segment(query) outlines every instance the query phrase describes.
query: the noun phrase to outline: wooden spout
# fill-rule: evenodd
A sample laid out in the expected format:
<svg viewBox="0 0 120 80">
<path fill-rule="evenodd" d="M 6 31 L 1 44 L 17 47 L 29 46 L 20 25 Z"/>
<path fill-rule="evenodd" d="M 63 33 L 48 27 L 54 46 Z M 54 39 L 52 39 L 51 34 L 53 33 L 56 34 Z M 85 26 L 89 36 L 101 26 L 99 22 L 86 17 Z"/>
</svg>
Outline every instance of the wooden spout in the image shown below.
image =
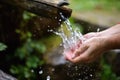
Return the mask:
<svg viewBox="0 0 120 80">
<path fill-rule="evenodd" d="M 59 20 L 60 18 L 62 21 L 66 20 L 62 18 L 64 17 L 61 17 L 60 13 L 62 13 L 62 14 L 65 18 L 69 18 L 71 15 L 72 10 L 68 8 L 64 7 L 61 7 L 56 4 L 50 3 L 42 0 L 42 1 L 28 0 L 0 0 L 0 2 L 9 4 L 15 6 L 20 7 L 26 10 L 36 14 L 40 16 L 43 16 L 47 18 L 55 19 Z"/>
</svg>

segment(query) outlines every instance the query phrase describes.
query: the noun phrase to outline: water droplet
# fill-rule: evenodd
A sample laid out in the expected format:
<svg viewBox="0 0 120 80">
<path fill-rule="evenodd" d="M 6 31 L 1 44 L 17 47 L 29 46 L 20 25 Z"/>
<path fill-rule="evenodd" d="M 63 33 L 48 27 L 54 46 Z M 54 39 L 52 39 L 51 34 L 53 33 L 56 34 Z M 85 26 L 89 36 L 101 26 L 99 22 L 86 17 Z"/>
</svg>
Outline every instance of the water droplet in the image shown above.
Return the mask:
<svg viewBox="0 0 120 80">
<path fill-rule="evenodd" d="M 94 75 L 90 74 L 91 77 Z"/>
<path fill-rule="evenodd" d="M 46 80 L 50 80 L 50 76 L 48 75 Z"/>
<path fill-rule="evenodd" d="M 34 71 L 32 68 L 31 70 L 32 74 Z"/>
<path fill-rule="evenodd" d="M 63 20 L 59 19 L 60 22 Z"/>
<path fill-rule="evenodd" d="M 100 28 L 97 28 L 97 32 L 101 31 L 100 30 Z"/>
<path fill-rule="evenodd" d="M 43 73 L 42 69 L 40 72 L 39 70 L 39 74 L 43 74 Z"/>
<path fill-rule="evenodd" d="M 54 32 L 51 28 L 49 31 L 49 29 L 46 31 L 50 32 Z"/>
</svg>

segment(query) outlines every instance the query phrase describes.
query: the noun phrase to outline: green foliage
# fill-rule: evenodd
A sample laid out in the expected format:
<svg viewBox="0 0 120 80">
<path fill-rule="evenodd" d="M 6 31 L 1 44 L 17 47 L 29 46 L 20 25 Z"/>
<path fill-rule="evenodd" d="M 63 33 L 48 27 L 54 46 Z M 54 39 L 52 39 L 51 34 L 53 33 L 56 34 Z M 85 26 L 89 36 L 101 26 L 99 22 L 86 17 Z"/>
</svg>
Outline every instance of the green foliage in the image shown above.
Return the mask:
<svg viewBox="0 0 120 80">
<path fill-rule="evenodd" d="M 110 11 L 114 9 L 117 10 L 119 10 L 120 12 L 120 4 L 119 6 L 120 1 L 118 0 L 74 0 L 76 1 L 72 0 L 71 0 L 70 5 L 71 8 L 75 11 L 83 11 L 90 10 L 88 11 L 95 9 L 101 9 L 106 10 L 110 10 Z"/>
<path fill-rule="evenodd" d="M 10 72 L 15 75 L 17 75 L 15 76 L 19 79 L 17 80 L 35 80 L 37 75 L 34 73 L 34 69 L 35 70 L 40 66 L 44 64 L 44 62 L 42 58 L 43 53 L 46 51 L 46 46 L 39 40 L 32 39 L 32 35 L 31 32 L 22 30 L 23 28 L 19 29 L 17 29 L 16 32 L 17 33 L 20 35 L 21 45 L 20 47 L 16 49 L 14 57 L 18 59 L 17 60 L 20 62 L 16 64 L 13 64 L 10 69 Z M 24 12 L 23 17 L 24 20 L 23 21 L 21 27 L 25 27 L 24 26 L 27 21 L 28 20 L 34 16 L 36 15 L 26 12 Z"/>
<path fill-rule="evenodd" d="M 38 64 L 39 64 L 39 60 L 37 56 L 31 56 L 27 58 L 26 65 L 31 68 L 37 68 Z"/>
<path fill-rule="evenodd" d="M 6 49 L 7 47 L 5 44 L 1 43 L 0 44 L 0 51 L 2 51 Z"/>
<path fill-rule="evenodd" d="M 18 48 L 16 51 L 16 56 L 19 56 L 20 59 L 23 59 L 28 56 L 33 55 L 30 53 L 35 53 L 33 52 L 39 53 L 43 53 L 47 50 L 46 49 L 45 45 L 40 42 L 41 41 L 36 41 L 29 38 L 28 38 L 24 44 L 23 43 L 22 47 Z"/>
<path fill-rule="evenodd" d="M 19 80 L 27 79 L 31 79 L 29 78 L 34 79 L 35 75 L 31 70 L 33 69 L 29 70 L 31 69 L 28 68 L 24 66 L 20 65 L 16 66 L 12 66 L 10 70 L 13 74 L 17 74 Z"/>
<path fill-rule="evenodd" d="M 30 18 L 36 16 L 35 14 L 25 11 L 24 11 L 23 15 L 23 19 L 26 20 L 32 19 Z"/>
<path fill-rule="evenodd" d="M 23 62 L 21 65 L 12 65 L 11 70 L 10 68 L 11 73 L 12 73 L 18 76 L 19 79 L 27 79 L 31 78 L 35 79 L 35 75 L 32 75 L 34 74 L 30 71 L 33 69 L 36 69 L 44 63 L 44 62 L 41 57 L 42 56 L 42 52 L 43 54 L 46 50 L 46 49 L 45 45 L 40 42 L 41 41 L 32 40 L 29 32 L 28 34 L 24 35 L 26 34 L 23 35 L 27 37 L 26 40 L 21 47 L 20 47 L 16 50 L 15 57 L 18 57 L 19 60 Z"/>
<path fill-rule="evenodd" d="M 101 80 L 119 80 L 119 77 L 116 76 L 114 72 L 113 74 L 113 71 L 111 69 L 111 65 L 107 64 L 103 58 L 101 62 L 102 64 L 102 69 L 101 76 Z"/>
</svg>

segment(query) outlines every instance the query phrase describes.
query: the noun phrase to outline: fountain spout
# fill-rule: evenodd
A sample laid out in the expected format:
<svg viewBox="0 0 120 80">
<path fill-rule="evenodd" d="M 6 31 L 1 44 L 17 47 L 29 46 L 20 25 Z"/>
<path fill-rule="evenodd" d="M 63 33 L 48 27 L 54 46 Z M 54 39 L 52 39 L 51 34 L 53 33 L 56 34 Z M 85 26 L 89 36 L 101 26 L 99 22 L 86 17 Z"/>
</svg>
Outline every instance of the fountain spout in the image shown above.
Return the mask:
<svg viewBox="0 0 120 80">
<path fill-rule="evenodd" d="M 0 2 L 9 4 L 15 6 L 20 7 L 26 10 L 36 14 L 40 16 L 52 19 L 57 19 L 57 20 L 61 19 L 62 21 L 66 20 L 62 17 L 61 17 L 60 13 L 62 13 L 62 14 L 65 18 L 69 18 L 71 15 L 72 10 L 68 8 L 64 7 L 64 5 L 68 5 L 69 4 L 65 1 L 61 2 L 57 4 L 49 2 L 42 0 L 0 0 Z"/>
</svg>

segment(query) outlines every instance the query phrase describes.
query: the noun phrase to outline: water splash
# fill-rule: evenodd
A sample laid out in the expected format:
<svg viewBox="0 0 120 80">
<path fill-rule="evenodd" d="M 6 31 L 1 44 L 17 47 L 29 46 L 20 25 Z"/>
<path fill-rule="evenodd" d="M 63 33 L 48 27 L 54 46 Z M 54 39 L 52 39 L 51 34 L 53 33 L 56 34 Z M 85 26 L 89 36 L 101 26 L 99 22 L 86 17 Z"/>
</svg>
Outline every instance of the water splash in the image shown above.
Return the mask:
<svg viewBox="0 0 120 80">
<path fill-rule="evenodd" d="M 69 57 L 70 55 L 70 58 L 74 56 L 74 54 L 72 54 L 75 50 L 79 48 L 81 44 L 85 41 L 85 39 L 81 33 L 78 28 L 73 29 L 71 24 L 70 23 L 70 22 L 67 18 L 65 22 L 64 21 L 65 26 L 64 25 L 61 25 L 60 29 L 57 31 L 52 30 L 48 30 L 48 32 L 52 32 L 61 37 L 62 39 L 63 44 L 61 45 L 64 47 L 64 51 L 63 55 L 67 56 L 66 55 Z M 65 69 L 65 71 L 68 73 L 64 73 L 71 78 L 73 80 L 90 80 L 88 79 L 94 80 L 92 79 L 96 76 L 94 75 L 95 67 L 94 69 L 90 69 L 92 68 L 91 66 L 83 65 L 77 65 L 77 64 L 75 65 L 71 63 L 68 63 Z M 53 78 L 52 75 L 51 76 L 49 72 L 49 75 L 46 76 L 46 80 L 51 80 Z M 53 68 L 52 68 L 50 72 L 57 74 L 56 73 L 57 69 Z M 70 34 L 66 34 L 65 29 L 64 31 L 64 27 L 67 27 L 66 28 L 69 33 Z M 55 61 L 57 60 L 54 61 L 58 63 L 59 62 L 61 63 L 61 59 L 63 63 L 63 60 L 65 59 L 61 58 L 60 61 Z M 40 73 L 42 73 L 41 70 Z M 63 15 L 62 17 L 64 17 Z M 60 19 L 59 21 L 61 21 Z M 99 29 L 98 30 L 99 32 Z M 58 73 L 59 75 L 59 72 Z"/>
<path fill-rule="evenodd" d="M 62 14 L 61 12 L 60 14 L 63 20 L 65 20 L 58 31 L 54 31 L 53 29 L 49 30 L 48 31 L 48 32 L 52 32 L 61 37 L 62 41 L 62 46 L 64 47 L 63 58 L 65 58 L 60 60 L 64 63 L 66 63 L 66 59 L 71 60 L 69 59 L 73 58 L 77 56 L 74 54 L 73 54 L 75 50 L 79 48 L 81 44 L 85 41 L 85 39 L 78 28 L 77 27 L 74 29 L 73 29 L 71 24 L 69 20 L 70 19 L 65 18 Z M 58 19 L 59 23 L 62 23 L 61 20 L 62 22 L 61 18 L 59 21 Z M 60 45 L 61 47 L 61 44 Z"/>
<path fill-rule="evenodd" d="M 63 25 L 61 25 L 61 29 L 58 31 L 48 30 L 50 31 L 61 37 L 63 42 L 64 51 L 63 55 L 69 57 L 70 58 L 74 57 L 74 54 L 71 54 L 76 50 L 74 49 L 78 49 L 80 47 L 80 43 L 81 45 L 85 39 L 81 33 L 78 28 L 73 29 L 71 24 L 70 23 L 70 22 L 67 18 L 65 22 L 64 20 L 64 23 L 67 29 L 67 32 L 68 30 L 70 34 L 68 35 L 66 35 L 64 29 L 63 30 Z"/>
</svg>

